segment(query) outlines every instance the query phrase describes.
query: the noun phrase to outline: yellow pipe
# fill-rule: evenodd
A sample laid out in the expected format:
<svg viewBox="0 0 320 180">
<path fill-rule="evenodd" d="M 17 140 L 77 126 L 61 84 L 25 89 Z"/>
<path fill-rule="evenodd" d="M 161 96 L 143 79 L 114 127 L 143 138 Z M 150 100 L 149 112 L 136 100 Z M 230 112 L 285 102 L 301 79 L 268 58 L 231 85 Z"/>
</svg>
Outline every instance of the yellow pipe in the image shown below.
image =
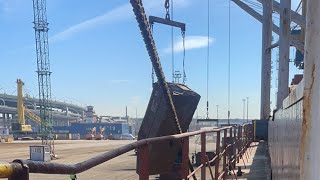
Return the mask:
<svg viewBox="0 0 320 180">
<path fill-rule="evenodd" d="M 13 166 L 9 164 L 0 164 L 0 178 L 10 178 L 8 177 L 12 176 L 13 172 Z"/>
</svg>

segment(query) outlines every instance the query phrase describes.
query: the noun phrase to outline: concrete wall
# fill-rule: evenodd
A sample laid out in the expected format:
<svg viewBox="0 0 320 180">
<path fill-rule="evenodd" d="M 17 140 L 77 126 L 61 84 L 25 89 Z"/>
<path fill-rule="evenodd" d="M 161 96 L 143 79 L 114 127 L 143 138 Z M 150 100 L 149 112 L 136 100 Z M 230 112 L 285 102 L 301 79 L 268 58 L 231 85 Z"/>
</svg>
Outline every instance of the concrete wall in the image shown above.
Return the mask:
<svg viewBox="0 0 320 180">
<path fill-rule="evenodd" d="M 304 82 L 302 80 L 300 83 L 290 94 L 283 102 L 283 109 L 278 110 L 274 115 L 273 121 L 269 121 L 269 135 L 268 139 L 269 143 L 269 149 L 271 160 L 272 173 L 273 179 L 300 179 L 299 175 L 300 165 L 300 151 L 299 153 L 301 138 L 301 133 L 303 113 L 303 86 Z"/>
</svg>

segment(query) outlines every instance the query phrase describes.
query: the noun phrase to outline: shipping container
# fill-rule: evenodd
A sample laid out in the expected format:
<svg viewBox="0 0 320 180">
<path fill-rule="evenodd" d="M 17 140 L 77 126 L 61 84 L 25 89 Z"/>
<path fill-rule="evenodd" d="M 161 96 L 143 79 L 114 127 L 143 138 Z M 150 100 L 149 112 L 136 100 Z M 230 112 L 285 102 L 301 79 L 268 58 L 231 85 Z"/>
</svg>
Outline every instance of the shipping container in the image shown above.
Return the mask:
<svg viewBox="0 0 320 180">
<path fill-rule="evenodd" d="M 91 129 L 95 127 L 98 135 L 100 132 L 100 128 L 105 128 L 105 133 L 104 131 L 103 135 L 122 134 L 129 134 L 129 128 L 128 124 L 112 123 L 72 123 L 71 126 L 57 126 L 53 127 L 55 135 L 56 134 L 80 134 L 80 136 L 83 136 L 91 132 Z"/>
<path fill-rule="evenodd" d="M 4 127 L 0 127 L 0 135 L 9 135 L 9 129 Z"/>
<path fill-rule="evenodd" d="M 268 140 L 268 122 L 270 121 L 266 120 L 253 120 L 252 123 L 254 126 L 254 139 L 255 141 L 264 140 Z"/>
</svg>

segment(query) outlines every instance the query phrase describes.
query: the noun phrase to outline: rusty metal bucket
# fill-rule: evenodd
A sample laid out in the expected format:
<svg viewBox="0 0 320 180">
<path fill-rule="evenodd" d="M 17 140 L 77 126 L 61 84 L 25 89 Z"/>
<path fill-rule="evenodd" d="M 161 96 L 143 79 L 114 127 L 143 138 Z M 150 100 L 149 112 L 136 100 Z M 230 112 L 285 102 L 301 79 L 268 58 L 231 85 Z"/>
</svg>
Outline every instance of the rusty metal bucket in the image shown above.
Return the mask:
<svg viewBox="0 0 320 180">
<path fill-rule="evenodd" d="M 175 119 L 170 110 L 171 108 L 165 100 L 163 93 L 158 83 L 154 83 L 153 90 L 145 115 L 138 134 L 138 140 L 154 137 L 158 137 L 168 135 L 177 134 L 176 125 Z M 168 83 L 169 90 L 171 94 L 173 101 L 177 114 L 182 131 L 186 132 L 189 126 L 200 99 L 200 95 L 196 93 L 189 88 L 185 85 L 180 84 Z M 178 151 L 182 148 L 179 140 L 173 141 L 168 141 L 150 145 L 149 148 L 150 157 L 149 168 L 149 174 L 159 174 L 169 172 L 173 170 L 173 166 L 177 157 Z M 143 155 L 138 153 L 137 160 L 138 165 L 139 163 L 139 157 Z M 137 171 L 139 174 L 139 170 L 137 167 Z"/>
</svg>

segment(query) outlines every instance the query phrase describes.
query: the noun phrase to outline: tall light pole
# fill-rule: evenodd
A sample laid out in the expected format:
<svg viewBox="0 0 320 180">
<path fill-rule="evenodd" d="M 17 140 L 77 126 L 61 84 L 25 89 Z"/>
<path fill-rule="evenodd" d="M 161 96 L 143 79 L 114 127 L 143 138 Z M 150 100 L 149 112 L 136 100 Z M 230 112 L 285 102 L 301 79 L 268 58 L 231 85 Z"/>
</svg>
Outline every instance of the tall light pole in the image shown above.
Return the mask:
<svg viewBox="0 0 320 180">
<path fill-rule="evenodd" d="M 137 117 L 137 106 L 136 109 L 136 122 L 138 118 Z"/>
<path fill-rule="evenodd" d="M 248 107 L 249 101 L 249 97 L 246 97 L 247 103 L 247 124 L 249 122 L 248 119 L 248 109 L 249 111 Z"/>
<path fill-rule="evenodd" d="M 216 105 L 217 111 L 217 121 L 219 118 L 219 105 Z"/>
<path fill-rule="evenodd" d="M 217 111 L 217 128 L 219 124 L 219 122 L 218 124 L 219 118 L 219 105 L 216 105 Z"/>
<path fill-rule="evenodd" d="M 245 103 L 246 99 L 242 99 L 243 103 L 243 122 L 244 124 L 245 114 Z"/>
</svg>

